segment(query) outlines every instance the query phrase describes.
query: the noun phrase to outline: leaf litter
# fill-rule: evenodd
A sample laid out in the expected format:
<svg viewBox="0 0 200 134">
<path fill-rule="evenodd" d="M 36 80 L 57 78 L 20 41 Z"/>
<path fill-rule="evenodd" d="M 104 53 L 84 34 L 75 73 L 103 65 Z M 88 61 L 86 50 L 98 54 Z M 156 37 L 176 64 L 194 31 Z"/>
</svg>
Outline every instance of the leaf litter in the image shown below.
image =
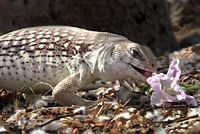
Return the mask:
<svg viewBox="0 0 200 134">
<path fill-rule="evenodd" d="M 96 105 L 89 107 L 77 107 L 79 106 L 66 107 L 55 105 L 43 107 L 23 106 L 20 102 L 22 95 L 18 93 L 17 96 L 17 105 L 15 99 L 9 104 L 3 102 L 8 100 L 1 101 L 0 122 L 0 133 L 12 133 L 16 134 L 21 133 L 29 133 L 34 134 L 39 133 L 43 134 L 50 133 L 70 133 L 77 134 L 81 133 L 85 134 L 102 133 L 112 133 L 110 134 L 125 133 L 159 134 L 176 133 L 185 133 L 189 134 L 196 133 L 200 133 L 200 106 L 192 108 L 186 105 L 188 103 L 180 102 L 171 102 L 170 105 L 150 106 L 150 99 L 146 102 L 141 104 L 137 103 L 132 103 L 137 99 L 132 98 L 123 104 L 119 101 L 116 100 L 115 92 L 115 88 L 102 88 L 102 92 L 98 96 L 98 102 Z M 177 52 L 175 52 L 168 56 L 159 58 L 160 66 L 168 63 L 167 68 L 174 57 L 180 59 L 180 63 L 181 73 L 178 84 L 185 92 L 187 94 L 194 97 L 199 105 L 200 101 L 200 94 L 199 96 L 200 88 L 200 70 L 199 65 L 194 65 L 199 63 L 199 54 L 195 54 L 190 51 L 187 53 L 188 48 Z M 150 97 L 153 91 L 147 83 L 143 83 L 138 87 L 145 91 L 139 94 L 142 94 Z M 10 95 L 10 93 L 2 89 L 0 93 L 2 97 L 6 98 L 6 95 Z M 166 73 L 166 68 L 161 72 Z M 186 52 L 187 54 L 181 54 Z M 192 53 L 192 56 L 188 55 Z"/>
</svg>

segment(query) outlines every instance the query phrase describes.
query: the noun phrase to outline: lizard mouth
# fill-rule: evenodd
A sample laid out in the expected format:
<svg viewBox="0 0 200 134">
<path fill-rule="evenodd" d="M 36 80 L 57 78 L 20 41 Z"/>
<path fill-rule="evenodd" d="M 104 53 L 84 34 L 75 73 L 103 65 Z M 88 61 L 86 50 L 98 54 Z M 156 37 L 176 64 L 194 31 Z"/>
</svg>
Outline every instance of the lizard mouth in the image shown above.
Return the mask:
<svg viewBox="0 0 200 134">
<path fill-rule="evenodd" d="M 130 64 L 132 67 L 133 68 L 138 72 L 147 78 L 151 76 L 152 76 L 152 72 L 148 71 L 145 70 L 137 67 L 131 64 Z"/>
</svg>

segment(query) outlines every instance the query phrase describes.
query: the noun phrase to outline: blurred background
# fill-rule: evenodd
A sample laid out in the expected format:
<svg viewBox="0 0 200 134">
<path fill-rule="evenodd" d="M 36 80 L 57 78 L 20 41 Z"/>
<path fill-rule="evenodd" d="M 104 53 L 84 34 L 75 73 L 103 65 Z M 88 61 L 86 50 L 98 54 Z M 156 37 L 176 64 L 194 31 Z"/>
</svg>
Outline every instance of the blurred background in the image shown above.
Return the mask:
<svg viewBox="0 0 200 134">
<path fill-rule="evenodd" d="M 50 25 L 59 25 L 74 26 L 90 30 L 111 32 L 125 36 L 135 42 L 148 45 L 154 52 L 158 56 L 162 55 L 171 51 L 200 42 L 199 28 L 200 22 L 200 0 L 98 0 L 100 1 L 94 0 L 0 0 L 0 34 L 2 34 L 18 29 L 26 27 Z"/>
</svg>

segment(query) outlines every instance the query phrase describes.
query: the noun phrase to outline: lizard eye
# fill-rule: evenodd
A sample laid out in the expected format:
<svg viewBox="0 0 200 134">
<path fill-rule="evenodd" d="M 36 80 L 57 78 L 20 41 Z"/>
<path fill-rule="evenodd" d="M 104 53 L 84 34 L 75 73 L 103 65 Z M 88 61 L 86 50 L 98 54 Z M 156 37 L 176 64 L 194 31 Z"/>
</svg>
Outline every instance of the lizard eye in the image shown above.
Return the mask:
<svg viewBox="0 0 200 134">
<path fill-rule="evenodd" d="M 132 56 L 135 57 L 140 57 L 141 55 L 139 51 L 140 50 L 138 50 L 134 48 L 133 47 L 130 51 Z"/>
</svg>

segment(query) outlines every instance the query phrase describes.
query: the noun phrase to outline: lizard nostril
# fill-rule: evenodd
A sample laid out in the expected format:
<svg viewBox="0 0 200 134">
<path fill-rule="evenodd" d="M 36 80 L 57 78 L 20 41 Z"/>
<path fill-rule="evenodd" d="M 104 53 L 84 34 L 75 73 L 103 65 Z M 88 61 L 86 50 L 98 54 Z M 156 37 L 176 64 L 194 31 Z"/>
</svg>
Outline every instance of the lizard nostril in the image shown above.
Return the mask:
<svg viewBox="0 0 200 134">
<path fill-rule="evenodd" d="M 154 64 L 152 64 L 152 67 L 154 67 Z"/>
</svg>

